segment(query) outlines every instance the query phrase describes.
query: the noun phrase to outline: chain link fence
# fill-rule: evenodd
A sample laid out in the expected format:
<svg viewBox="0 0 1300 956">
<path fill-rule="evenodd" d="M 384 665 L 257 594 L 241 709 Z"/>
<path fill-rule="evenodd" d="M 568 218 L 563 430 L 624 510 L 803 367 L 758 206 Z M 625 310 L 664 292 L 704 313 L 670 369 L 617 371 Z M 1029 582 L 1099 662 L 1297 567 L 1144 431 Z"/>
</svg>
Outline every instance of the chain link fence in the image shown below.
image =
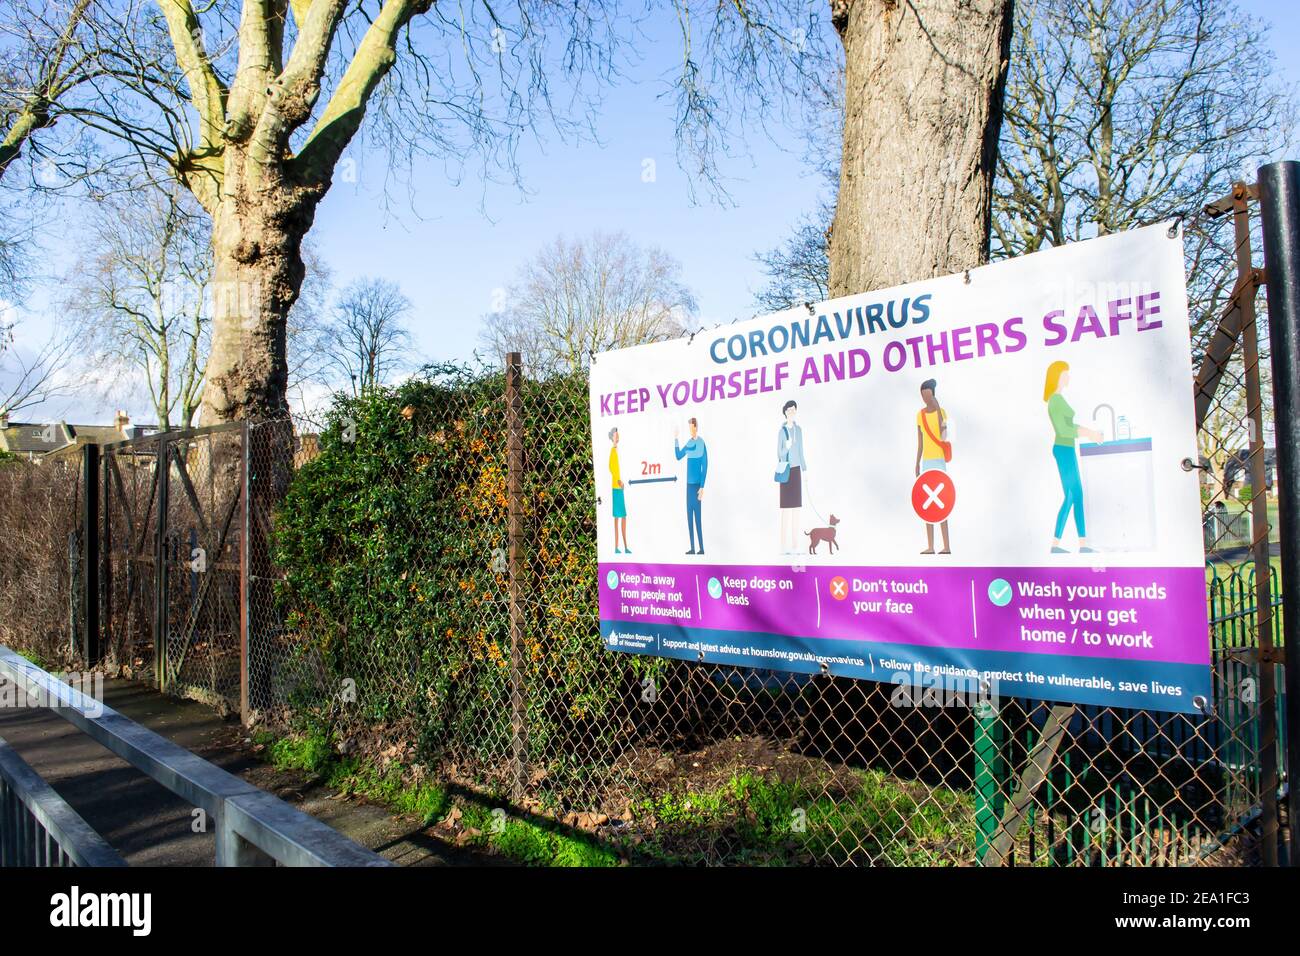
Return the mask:
<svg viewBox="0 0 1300 956">
<path fill-rule="evenodd" d="M 591 438 L 585 373 L 535 378 L 518 369 L 440 366 L 398 386 L 337 399 L 321 435 L 302 435 L 287 421 L 173 433 L 106 447 L 102 471 L 104 653 L 109 665 L 276 727 L 323 734 L 347 758 L 400 767 L 409 779 L 434 781 L 509 813 L 542 815 L 607 842 L 633 862 L 903 865 L 1162 865 L 1276 862 L 1283 761 L 1279 589 L 1266 436 L 1271 414 L 1255 313 L 1247 191 L 1217 213 L 1186 224 L 1189 235 L 1221 249 L 1222 276 L 1203 271 L 1194 287 L 1201 461 L 1185 463 L 1201 475 L 1214 691 L 1208 714 L 1197 716 L 983 697 L 963 687 L 925 688 L 610 653 L 600 638 Z M 50 463 L 0 465 L 0 587 L 6 608 L 0 632 L 6 643 L 56 657 L 72 648 L 77 468 Z"/>
<path fill-rule="evenodd" d="M 78 601 L 81 545 L 79 518 L 81 487 L 80 463 L 76 457 L 63 457 L 39 464 L 23 460 L 0 461 L 0 643 L 24 651 L 51 665 L 69 662 L 75 653 L 82 611 Z"/>
<path fill-rule="evenodd" d="M 388 761 L 525 813 L 544 814 L 608 839 L 635 860 L 717 863 L 1160 865 L 1263 862 L 1262 830 L 1276 842 L 1280 698 L 1260 669 L 1260 628 L 1276 640 L 1280 618 L 1276 575 L 1266 582 L 1266 606 L 1258 606 L 1260 567 L 1230 529 L 1207 540 L 1214 694 L 1210 715 L 1196 716 L 1019 700 L 982 701 L 963 688 L 929 689 L 609 653 L 599 635 L 593 483 L 586 375 L 514 379 L 494 370 L 440 369 L 398 388 L 339 403 L 311 461 L 302 462 L 268 524 L 267 556 L 251 613 L 254 704 L 262 719 L 323 725 L 341 752 Z M 1249 419 L 1235 410 L 1258 366 L 1258 356 L 1225 369 L 1210 409 L 1222 413 L 1201 463 L 1207 537 L 1229 495 L 1212 455 L 1252 448 Z M 1232 502 L 1250 507 L 1267 492 L 1262 482 Z M 254 473 L 274 467 L 255 458 Z"/>
</svg>

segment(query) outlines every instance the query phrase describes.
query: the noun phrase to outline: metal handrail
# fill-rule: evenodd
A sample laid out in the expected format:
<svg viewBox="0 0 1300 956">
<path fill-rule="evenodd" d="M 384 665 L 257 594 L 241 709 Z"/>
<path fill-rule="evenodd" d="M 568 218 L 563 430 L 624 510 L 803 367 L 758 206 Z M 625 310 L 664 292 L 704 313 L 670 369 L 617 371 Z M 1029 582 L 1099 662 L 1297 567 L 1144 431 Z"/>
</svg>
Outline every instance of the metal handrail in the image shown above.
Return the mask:
<svg viewBox="0 0 1300 956">
<path fill-rule="evenodd" d="M 0 737 L 0 866 L 59 866 L 69 864 L 84 867 L 114 867 L 127 865 L 122 857 L 43 779 L 20 757 L 4 739 Z"/>
<path fill-rule="evenodd" d="M 27 694 L 49 702 L 48 706 L 82 732 L 190 804 L 203 810 L 216 825 L 216 862 L 218 866 L 286 865 L 293 866 L 392 866 L 389 861 L 349 839 L 322 822 L 133 721 L 46 672 L 7 647 L 0 645 L 0 675 L 13 681 Z"/>
</svg>

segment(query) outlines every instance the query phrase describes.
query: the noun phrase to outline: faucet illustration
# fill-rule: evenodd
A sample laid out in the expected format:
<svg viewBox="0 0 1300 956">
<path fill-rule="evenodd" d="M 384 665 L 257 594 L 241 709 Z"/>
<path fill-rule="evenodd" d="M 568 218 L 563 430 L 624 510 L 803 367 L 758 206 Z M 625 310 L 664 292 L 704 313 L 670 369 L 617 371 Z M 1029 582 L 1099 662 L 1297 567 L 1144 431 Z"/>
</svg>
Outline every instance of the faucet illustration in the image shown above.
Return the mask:
<svg viewBox="0 0 1300 956">
<path fill-rule="evenodd" d="M 1098 414 L 1103 408 L 1108 410 L 1110 414 L 1111 430 L 1111 437 L 1114 441 L 1117 437 L 1117 422 L 1115 410 L 1112 406 L 1106 403 L 1101 403 L 1093 410 L 1093 421 L 1096 422 Z"/>
</svg>

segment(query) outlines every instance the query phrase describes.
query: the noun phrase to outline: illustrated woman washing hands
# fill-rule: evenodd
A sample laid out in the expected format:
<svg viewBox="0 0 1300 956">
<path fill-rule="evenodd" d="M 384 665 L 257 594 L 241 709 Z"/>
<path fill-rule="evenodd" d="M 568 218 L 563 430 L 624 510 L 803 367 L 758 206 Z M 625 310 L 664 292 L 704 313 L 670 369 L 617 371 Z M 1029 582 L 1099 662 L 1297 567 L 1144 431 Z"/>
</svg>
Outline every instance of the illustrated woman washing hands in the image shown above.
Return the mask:
<svg viewBox="0 0 1300 956">
<path fill-rule="evenodd" d="M 1087 545 L 1082 483 L 1076 445 L 1079 435 L 1100 443 L 1104 438 L 1099 431 L 1076 424 L 1074 411 L 1062 393 L 1070 381 L 1068 362 L 1058 361 L 1051 364 L 1047 370 L 1043 396 L 1054 433 L 1053 454 L 1061 481 L 1064 497 L 1057 516 L 1051 554 L 1069 553 L 1060 543 L 1068 519 L 1072 511 L 1080 553 L 1096 553 Z"/>
</svg>

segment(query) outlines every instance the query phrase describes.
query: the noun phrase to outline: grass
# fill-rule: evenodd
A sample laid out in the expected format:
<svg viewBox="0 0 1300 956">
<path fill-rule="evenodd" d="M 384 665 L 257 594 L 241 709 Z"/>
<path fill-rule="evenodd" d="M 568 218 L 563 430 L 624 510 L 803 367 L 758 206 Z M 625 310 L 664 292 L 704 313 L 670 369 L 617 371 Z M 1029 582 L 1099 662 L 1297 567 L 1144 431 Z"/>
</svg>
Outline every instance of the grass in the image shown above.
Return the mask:
<svg viewBox="0 0 1300 956">
<path fill-rule="evenodd" d="M 268 734 L 258 734 L 254 741 L 267 746 L 270 762 L 279 770 L 299 770 L 317 774 L 324 774 L 335 757 L 327 735 L 323 733 L 308 733 L 299 735 L 290 735 L 277 738 Z"/>
<path fill-rule="evenodd" d="M 1211 555 L 1207 561 L 1206 570 L 1207 584 L 1217 578 L 1225 582 L 1235 575 L 1246 576 L 1254 566 L 1254 559 L 1250 555 L 1231 562 L 1217 560 Z M 1271 574 L 1276 577 L 1281 574 L 1280 556 L 1271 556 L 1270 561 Z"/>
<path fill-rule="evenodd" d="M 277 769 L 304 771 L 321 777 L 328 786 L 350 796 L 361 797 L 399 813 L 418 817 L 426 827 L 445 818 L 454 808 L 460 811 L 460 821 L 470 845 L 490 849 L 517 863 L 535 866 L 582 867 L 614 866 L 620 863 L 617 853 L 597 841 L 544 820 L 521 819 L 508 816 L 501 810 L 467 798 L 453 798 L 446 788 L 432 781 L 411 781 L 406 769 L 395 763 L 383 769 L 360 758 L 338 758 L 326 731 L 316 728 L 280 736 L 263 732 L 255 735 L 255 742 L 266 747 L 269 760 Z"/>
<path fill-rule="evenodd" d="M 30 663 L 45 670 L 50 671 L 51 666 L 41 655 L 34 651 L 20 648 L 15 651 Z"/>
<path fill-rule="evenodd" d="M 259 734 L 254 740 L 266 746 L 269 760 L 277 769 L 302 771 L 322 777 L 327 785 L 350 795 L 364 797 L 398 812 L 419 817 L 426 825 L 446 815 L 450 807 L 450 800 L 445 789 L 431 782 L 407 783 L 403 768 L 395 764 L 383 770 L 356 758 L 338 759 L 327 734 L 318 730 L 278 737 L 268 734 Z"/>
<path fill-rule="evenodd" d="M 360 796 L 400 813 L 417 817 L 427 826 L 446 816 L 452 804 L 446 789 L 430 781 L 407 782 L 403 768 L 395 764 L 384 770 L 355 759 L 341 761 L 333 765 L 327 779 L 328 785 L 349 795 Z"/>
<path fill-rule="evenodd" d="M 487 845 L 514 861 L 528 865 L 562 867 L 606 867 L 620 865 L 619 857 L 613 850 L 593 839 L 561 829 L 555 825 L 509 817 L 496 808 L 490 808 L 478 803 L 466 802 L 461 807 L 462 821 L 469 831 L 479 831 L 471 840 L 479 845 Z"/>
<path fill-rule="evenodd" d="M 793 865 L 815 861 L 858 861 L 896 865 L 940 865 L 975 852 L 974 805 L 969 795 L 938 789 L 919 799 L 897 781 L 878 771 L 859 771 L 834 795 L 819 787 L 765 778 L 748 772 L 738 773 L 717 789 L 664 794 L 639 802 L 634 808 L 635 823 L 650 834 L 640 852 L 659 862 L 710 862 L 722 847 L 728 859 L 746 864 Z"/>
<path fill-rule="evenodd" d="M 544 817 L 514 818 L 485 798 L 456 794 L 434 781 L 412 781 L 407 770 L 396 763 L 382 769 L 359 758 L 339 759 L 325 731 L 309 730 L 281 736 L 257 735 L 272 763 L 279 768 L 318 774 L 332 788 L 421 819 L 427 827 L 456 812 L 458 843 L 488 849 L 524 866 L 618 866 L 624 857 L 659 864 L 696 864 L 720 861 L 752 865 L 801 865 L 813 862 L 859 862 L 903 866 L 933 866 L 973 860 L 976 841 L 974 802 L 970 794 L 917 788 L 877 770 L 846 771 L 832 781 L 783 781 L 749 771 L 736 771 L 722 784 L 706 788 L 686 788 L 644 797 L 631 805 L 631 820 L 619 835 L 602 840 Z"/>
</svg>

